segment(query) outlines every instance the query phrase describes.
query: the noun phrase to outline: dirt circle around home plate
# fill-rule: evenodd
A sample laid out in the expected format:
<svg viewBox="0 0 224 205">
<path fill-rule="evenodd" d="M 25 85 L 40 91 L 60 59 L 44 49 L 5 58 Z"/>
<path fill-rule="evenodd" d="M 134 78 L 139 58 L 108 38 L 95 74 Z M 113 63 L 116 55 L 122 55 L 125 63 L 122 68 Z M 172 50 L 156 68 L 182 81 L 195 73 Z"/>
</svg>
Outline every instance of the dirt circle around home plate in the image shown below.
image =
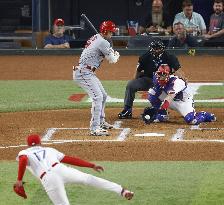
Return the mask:
<svg viewBox="0 0 224 205">
<path fill-rule="evenodd" d="M 145 125 L 139 118 L 142 108 L 134 108 L 133 120 L 118 120 L 117 115 L 121 108 L 106 108 L 106 115 L 109 122 L 113 123 L 121 121 L 119 129 L 114 129 L 110 131 L 111 135 L 107 137 L 95 137 L 89 136 L 89 132 L 90 108 L 87 109 L 57 110 L 0 113 L 0 119 L 1 123 L 0 130 L 1 134 L 0 141 L 0 152 L 2 160 L 14 160 L 18 152 L 25 148 L 26 140 L 26 136 L 31 133 L 46 134 L 50 129 L 55 131 L 51 136 L 50 145 L 69 155 L 75 155 L 88 160 L 125 161 L 168 160 L 224 160 L 223 144 L 224 138 L 224 108 L 208 108 L 202 109 L 214 113 L 217 117 L 217 122 L 200 124 L 200 129 L 192 129 L 191 125 L 186 125 L 183 119 L 176 112 L 170 111 L 170 121 L 167 123 L 156 123 L 149 125 Z M 0 56 L 2 73 L 1 80 L 54 80 L 58 79 L 63 80 L 71 80 L 71 65 L 77 63 L 78 57 L 64 56 Z M 179 58 L 185 73 L 190 81 L 207 82 L 223 82 L 223 74 L 222 76 L 224 62 L 223 57 L 215 56 L 199 56 L 195 57 L 185 56 L 180 56 Z M 127 80 L 132 78 L 138 58 L 137 56 L 125 56 L 115 65 L 103 64 L 101 69 L 98 73 L 99 78 L 105 80 Z M 164 135 L 151 137 L 143 136 L 135 136 L 144 133 L 154 133 Z M 181 131 L 180 135 L 184 140 L 172 141 L 172 138 Z M 118 141 L 119 137 L 125 137 L 125 141 Z"/>
</svg>

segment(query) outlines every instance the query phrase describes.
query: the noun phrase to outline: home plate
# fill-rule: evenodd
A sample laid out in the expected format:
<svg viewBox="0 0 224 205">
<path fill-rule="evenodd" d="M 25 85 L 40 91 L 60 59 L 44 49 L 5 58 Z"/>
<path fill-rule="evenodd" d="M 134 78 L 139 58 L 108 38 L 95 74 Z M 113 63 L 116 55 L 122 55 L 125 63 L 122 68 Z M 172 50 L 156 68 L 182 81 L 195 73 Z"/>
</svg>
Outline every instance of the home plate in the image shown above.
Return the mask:
<svg viewBox="0 0 224 205">
<path fill-rule="evenodd" d="M 140 137 L 161 137 L 165 136 L 165 134 L 157 133 L 144 133 L 140 134 L 136 134 L 133 136 Z"/>
</svg>

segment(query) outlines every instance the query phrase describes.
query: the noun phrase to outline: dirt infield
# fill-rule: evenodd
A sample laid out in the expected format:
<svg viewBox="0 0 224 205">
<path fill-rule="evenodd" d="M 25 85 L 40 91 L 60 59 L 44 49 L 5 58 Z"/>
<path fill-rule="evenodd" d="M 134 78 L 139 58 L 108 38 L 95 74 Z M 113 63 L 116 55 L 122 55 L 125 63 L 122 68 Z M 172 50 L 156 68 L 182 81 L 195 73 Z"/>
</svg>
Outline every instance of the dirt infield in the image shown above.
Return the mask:
<svg viewBox="0 0 224 205">
<path fill-rule="evenodd" d="M 72 66 L 77 65 L 78 61 L 78 56 L 0 56 L 0 63 L 1 61 L 0 69 L 1 71 L 0 80 L 67 80 L 72 80 Z M 190 81 L 195 81 L 199 82 L 204 81 L 223 81 L 224 60 L 222 56 L 210 56 L 205 55 L 201 56 L 179 56 L 179 60 L 183 70 Z M 136 67 L 138 59 L 138 56 L 121 56 L 121 57 L 117 64 L 115 65 L 104 62 L 96 75 L 102 80 L 129 80 L 133 77 Z"/>
<path fill-rule="evenodd" d="M 193 130 L 190 126 L 185 124 L 182 118 L 174 112 L 171 112 L 171 121 L 167 123 L 144 125 L 139 118 L 142 109 L 134 109 L 134 119 L 130 120 L 122 120 L 121 129 L 111 131 L 112 136 L 101 138 L 88 136 L 88 130 L 84 129 L 79 130 L 65 129 L 66 128 L 88 128 L 90 116 L 90 109 L 74 110 L 62 110 L 9 113 L 0 113 L 0 119 L 1 123 L 0 130 L 1 134 L 0 143 L 0 152 L 2 160 L 14 160 L 17 153 L 23 147 L 17 147 L 5 148 L 9 146 L 25 145 L 25 136 L 31 133 L 37 133 L 44 135 L 49 128 L 64 128 L 56 131 L 52 136 L 52 140 L 60 140 L 61 144 L 53 144 L 52 146 L 56 147 L 67 154 L 77 155 L 89 160 L 113 160 L 117 161 L 136 160 L 224 160 L 224 143 L 215 142 L 216 139 L 220 140 L 224 140 L 224 129 L 222 131 L 224 118 L 224 108 L 216 109 L 205 109 L 213 112 L 217 115 L 218 121 L 200 126 L 204 128 L 216 128 L 216 130 L 206 129 L 198 130 L 200 129 Z M 66 80 L 71 79 L 72 74 L 71 69 L 72 65 L 77 63 L 78 57 L 66 56 L 1 56 L 1 73 L 0 80 L 27 79 L 40 79 L 44 80 L 48 79 L 53 80 L 57 79 Z M 223 81 L 224 60 L 223 57 L 205 56 L 189 57 L 191 56 L 179 56 L 180 61 L 189 81 Z M 99 78 L 105 80 L 124 80 L 131 79 L 133 75 L 138 57 L 134 56 L 127 56 L 121 58 L 120 62 L 116 65 L 109 65 L 105 62 L 98 74 Z M 116 115 L 121 109 L 109 108 L 105 110 L 109 121 L 112 123 L 118 120 Z M 185 141 L 171 141 L 172 137 L 176 134 L 178 129 L 184 130 L 184 137 Z M 122 128 L 130 128 L 130 132 L 124 141 L 116 141 L 118 135 L 122 132 Z M 164 137 L 138 137 L 134 135 L 148 132 L 164 134 Z M 63 142 L 63 140 L 90 140 L 86 142 Z M 202 142 L 196 142 L 191 140 L 205 140 Z M 102 142 L 96 142 L 96 140 L 102 140 Z M 111 140 L 109 143 L 105 140 Z"/>
</svg>

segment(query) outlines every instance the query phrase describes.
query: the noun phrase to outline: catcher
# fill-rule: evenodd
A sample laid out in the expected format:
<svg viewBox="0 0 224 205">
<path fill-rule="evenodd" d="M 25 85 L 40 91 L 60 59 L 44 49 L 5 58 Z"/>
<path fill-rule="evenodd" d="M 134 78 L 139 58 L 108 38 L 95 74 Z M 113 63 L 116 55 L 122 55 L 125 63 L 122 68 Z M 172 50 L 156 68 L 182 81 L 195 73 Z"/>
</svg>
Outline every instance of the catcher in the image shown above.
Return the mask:
<svg viewBox="0 0 224 205">
<path fill-rule="evenodd" d="M 211 113 L 202 111 L 197 113 L 194 108 L 194 103 L 193 96 L 190 91 L 186 82 L 182 79 L 176 76 L 170 74 L 170 67 L 166 64 L 164 64 L 159 67 L 158 71 L 154 73 L 153 80 L 154 87 L 149 90 L 148 99 L 152 107 L 147 107 L 142 115 L 142 119 L 146 124 L 150 124 L 152 122 L 166 122 L 169 118 L 166 110 L 170 107 L 170 108 L 179 112 L 183 116 L 186 123 L 190 124 L 197 125 L 203 122 L 209 122 L 216 121 L 215 115 Z"/>
<path fill-rule="evenodd" d="M 27 166 L 31 173 L 39 179 L 53 204 L 58 205 L 69 205 L 69 202 L 66 193 L 64 184 L 69 183 L 76 183 L 88 185 L 114 192 L 123 197 L 129 200 L 131 200 L 134 194 L 134 193 L 113 182 L 88 174 L 82 172 L 76 169 L 63 165 L 62 163 L 84 167 L 88 167 L 98 172 L 104 171 L 103 167 L 83 160 L 76 157 L 67 156 L 60 152 L 55 149 L 47 147 L 42 147 L 40 137 L 39 135 L 31 135 L 27 137 L 28 148 L 19 152 L 17 159 L 19 162 L 17 182 L 13 186 L 14 191 L 20 196 L 26 199 L 27 197 L 24 189 L 22 180 Z"/>
</svg>

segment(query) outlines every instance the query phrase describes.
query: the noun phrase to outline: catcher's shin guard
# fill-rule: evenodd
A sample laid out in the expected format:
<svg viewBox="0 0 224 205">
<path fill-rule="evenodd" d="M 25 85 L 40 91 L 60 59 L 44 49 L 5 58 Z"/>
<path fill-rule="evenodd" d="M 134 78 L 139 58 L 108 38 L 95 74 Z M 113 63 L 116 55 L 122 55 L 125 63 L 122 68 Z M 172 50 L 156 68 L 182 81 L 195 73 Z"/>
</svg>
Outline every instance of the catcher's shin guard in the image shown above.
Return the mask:
<svg viewBox="0 0 224 205">
<path fill-rule="evenodd" d="M 205 121 L 203 122 L 211 122 L 216 121 L 216 116 L 212 113 L 207 112 L 203 111 L 202 111 L 198 113 L 202 113 L 205 117 Z"/>
<path fill-rule="evenodd" d="M 195 112 L 191 112 L 187 114 L 184 118 L 185 121 L 189 124 L 198 125 L 203 122 L 211 122 L 212 116 L 208 114 L 205 112 L 201 112 L 197 113 Z M 212 118 L 215 120 L 215 117 Z"/>
<path fill-rule="evenodd" d="M 152 122 L 165 122 L 169 120 L 169 118 L 167 110 L 159 110 L 154 121 Z"/>
</svg>

